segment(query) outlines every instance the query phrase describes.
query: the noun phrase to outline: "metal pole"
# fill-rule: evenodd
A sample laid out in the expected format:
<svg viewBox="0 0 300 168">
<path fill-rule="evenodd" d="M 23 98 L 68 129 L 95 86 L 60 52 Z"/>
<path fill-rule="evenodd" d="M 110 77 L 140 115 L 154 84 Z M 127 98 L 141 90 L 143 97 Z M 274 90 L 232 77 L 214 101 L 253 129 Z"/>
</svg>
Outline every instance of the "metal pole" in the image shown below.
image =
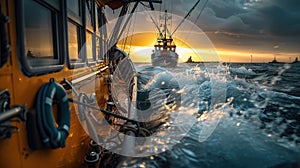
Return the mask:
<svg viewBox="0 0 300 168">
<path fill-rule="evenodd" d="M 0 123 L 2 123 L 15 117 L 18 117 L 23 120 L 25 119 L 25 115 L 21 113 L 24 113 L 25 109 L 24 107 L 15 107 L 7 111 L 2 112 L 0 115 Z"/>
</svg>

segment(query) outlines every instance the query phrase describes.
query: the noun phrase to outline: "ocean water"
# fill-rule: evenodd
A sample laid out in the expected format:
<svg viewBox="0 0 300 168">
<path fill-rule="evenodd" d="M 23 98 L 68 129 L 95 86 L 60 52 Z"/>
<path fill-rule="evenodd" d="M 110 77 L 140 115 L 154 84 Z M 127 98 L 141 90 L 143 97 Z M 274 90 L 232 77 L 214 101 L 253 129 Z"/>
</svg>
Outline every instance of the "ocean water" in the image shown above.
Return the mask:
<svg viewBox="0 0 300 168">
<path fill-rule="evenodd" d="M 181 87 L 182 100 L 181 109 L 168 111 L 170 118 L 158 131 L 164 132 L 161 136 L 164 141 L 150 146 L 163 152 L 151 156 L 141 157 L 124 157 L 117 167 L 213 167 L 233 167 L 254 168 L 258 167 L 275 168 L 300 167 L 300 64 L 242 64 L 238 63 L 228 64 L 218 64 L 208 63 L 203 65 L 191 64 L 181 64 L 175 68 L 166 68 L 167 73 L 171 73 Z M 147 68 L 152 68 L 148 65 L 144 64 L 136 64 L 137 71 L 143 72 Z M 174 124 L 175 120 L 179 113 L 182 114 L 180 124 Z M 184 135 L 180 139 L 176 139 L 175 135 L 178 131 Z"/>
</svg>

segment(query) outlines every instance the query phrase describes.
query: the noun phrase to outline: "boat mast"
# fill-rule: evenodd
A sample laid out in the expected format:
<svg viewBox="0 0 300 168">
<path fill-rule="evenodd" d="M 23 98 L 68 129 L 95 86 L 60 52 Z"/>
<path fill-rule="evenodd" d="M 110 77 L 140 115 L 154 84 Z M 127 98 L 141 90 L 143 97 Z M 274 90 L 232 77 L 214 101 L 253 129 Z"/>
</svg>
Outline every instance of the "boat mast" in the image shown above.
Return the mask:
<svg viewBox="0 0 300 168">
<path fill-rule="evenodd" d="M 165 10 L 165 18 L 164 31 L 165 35 L 164 33 L 164 39 L 167 39 L 167 10 Z"/>
</svg>

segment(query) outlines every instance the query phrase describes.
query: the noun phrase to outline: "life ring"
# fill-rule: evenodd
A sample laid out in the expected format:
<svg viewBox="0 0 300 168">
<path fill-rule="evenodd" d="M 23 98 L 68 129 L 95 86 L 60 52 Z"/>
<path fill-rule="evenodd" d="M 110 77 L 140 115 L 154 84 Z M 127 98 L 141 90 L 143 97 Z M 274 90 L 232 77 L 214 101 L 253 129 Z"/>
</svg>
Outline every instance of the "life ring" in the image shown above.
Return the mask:
<svg viewBox="0 0 300 168">
<path fill-rule="evenodd" d="M 38 130 L 40 134 L 43 146 L 48 149 L 55 149 L 61 147 L 65 147 L 65 142 L 67 137 L 69 133 L 70 123 L 70 105 L 68 99 L 67 94 L 62 86 L 53 80 L 41 87 L 38 93 L 36 105 Z M 52 111 L 53 100 L 55 100 L 57 107 L 57 113 L 56 122 L 54 121 Z M 55 126 L 57 122 L 58 127 Z"/>
</svg>

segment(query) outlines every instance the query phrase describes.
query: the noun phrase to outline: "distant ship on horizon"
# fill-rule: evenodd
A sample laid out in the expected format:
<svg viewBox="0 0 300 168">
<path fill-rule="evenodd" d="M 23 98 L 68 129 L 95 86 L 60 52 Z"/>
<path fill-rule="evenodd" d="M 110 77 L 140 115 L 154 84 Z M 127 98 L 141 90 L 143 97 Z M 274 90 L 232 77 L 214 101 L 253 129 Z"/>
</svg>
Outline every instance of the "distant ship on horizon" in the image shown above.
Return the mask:
<svg viewBox="0 0 300 168">
<path fill-rule="evenodd" d="M 191 55 L 185 63 L 195 63 L 192 59 L 192 57 Z"/>
<path fill-rule="evenodd" d="M 298 57 L 296 57 L 294 61 L 293 60 L 292 64 L 299 63 L 300 63 L 300 60 L 299 62 Z"/>
<path fill-rule="evenodd" d="M 276 64 L 279 63 L 285 63 L 285 62 L 281 62 L 277 61 L 276 56 L 274 56 L 274 59 L 270 62 L 267 63 L 271 63 Z M 297 56 L 293 62 L 290 62 L 291 64 L 300 63 L 300 60 L 299 62 L 298 58 Z M 286 63 L 287 63 L 288 62 L 286 62 Z"/>
<path fill-rule="evenodd" d="M 270 62 L 267 63 L 274 63 L 272 64 L 281 63 L 283 62 L 278 62 L 276 58 L 276 56 L 274 56 L 274 59 Z"/>
</svg>

